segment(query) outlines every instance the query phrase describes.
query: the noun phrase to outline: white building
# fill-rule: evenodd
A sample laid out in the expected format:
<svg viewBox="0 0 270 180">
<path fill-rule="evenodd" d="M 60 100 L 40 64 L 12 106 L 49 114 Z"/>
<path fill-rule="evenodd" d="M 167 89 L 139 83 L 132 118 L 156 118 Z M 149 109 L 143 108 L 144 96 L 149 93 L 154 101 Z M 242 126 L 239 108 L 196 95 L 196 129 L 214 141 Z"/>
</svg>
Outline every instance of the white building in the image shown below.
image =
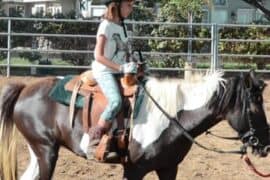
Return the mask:
<svg viewBox="0 0 270 180">
<path fill-rule="evenodd" d="M 4 0 L 2 1 L 3 5 L 3 9 L 4 9 L 6 14 L 10 14 L 13 11 L 17 10 L 21 11 L 23 16 L 28 17 L 32 15 L 39 14 L 46 14 L 50 13 L 50 14 L 54 15 L 58 13 L 62 13 L 65 14 L 73 10 L 79 15 L 86 17 L 100 16 L 104 12 L 105 6 L 103 5 L 92 5 L 92 1 L 88 0 L 76 0 Z"/>
<path fill-rule="evenodd" d="M 4 0 L 2 1 L 3 5 L 3 9 L 4 9 L 6 14 L 10 14 L 13 10 L 18 10 L 22 11 L 22 15 L 26 17 L 39 13 L 43 14 L 48 13 L 52 13 L 50 14 L 54 15 L 58 13 L 64 13 L 64 14 L 69 12 L 72 10 L 76 10 L 74 11 L 79 12 L 80 8 L 80 5 L 78 0 Z"/>
<path fill-rule="evenodd" d="M 241 0 L 212 0 L 212 2 L 211 6 L 207 7 L 204 8 L 204 17 L 203 21 L 205 22 L 222 23 L 230 23 L 247 24 L 252 22 L 255 21 L 261 20 L 266 21 L 263 16 L 263 13 L 259 10 Z M 270 9 L 270 1 L 268 0 L 264 0 L 263 2 L 263 6 L 269 9 Z"/>
<path fill-rule="evenodd" d="M 80 17 L 88 18 L 91 17 L 97 17 L 103 14 L 105 7 L 100 0 L 3 0 L 3 7 L 7 15 L 14 10 L 20 10 L 23 16 L 28 17 L 33 14 L 40 13 L 50 13 L 54 15 L 58 13 L 62 13 L 65 14 L 75 9 L 76 14 Z M 203 22 L 226 23 L 235 23 L 246 24 L 256 20 L 265 20 L 263 17 L 263 13 L 259 10 L 253 7 L 241 0 L 212 0 L 211 5 L 203 7 L 204 16 L 203 17 Z M 263 4 L 266 8 L 270 9 L 270 0 L 263 0 Z"/>
</svg>

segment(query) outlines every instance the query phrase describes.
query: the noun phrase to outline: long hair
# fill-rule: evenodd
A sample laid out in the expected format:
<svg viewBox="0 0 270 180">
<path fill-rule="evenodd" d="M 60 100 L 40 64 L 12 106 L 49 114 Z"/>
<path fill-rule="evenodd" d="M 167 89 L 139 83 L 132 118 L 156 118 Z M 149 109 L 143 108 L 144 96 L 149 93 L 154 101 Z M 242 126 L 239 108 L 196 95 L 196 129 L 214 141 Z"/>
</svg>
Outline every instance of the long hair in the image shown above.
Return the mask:
<svg viewBox="0 0 270 180">
<path fill-rule="evenodd" d="M 109 4 L 106 9 L 104 15 L 103 13 L 103 18 L 108 20 L 111 21 L 115 19 L 115 18 L 119 18 L 120 17 L 118 7 L 119 9 L 120 4 L 115 2 L 113 2 Z"/>
</svg>

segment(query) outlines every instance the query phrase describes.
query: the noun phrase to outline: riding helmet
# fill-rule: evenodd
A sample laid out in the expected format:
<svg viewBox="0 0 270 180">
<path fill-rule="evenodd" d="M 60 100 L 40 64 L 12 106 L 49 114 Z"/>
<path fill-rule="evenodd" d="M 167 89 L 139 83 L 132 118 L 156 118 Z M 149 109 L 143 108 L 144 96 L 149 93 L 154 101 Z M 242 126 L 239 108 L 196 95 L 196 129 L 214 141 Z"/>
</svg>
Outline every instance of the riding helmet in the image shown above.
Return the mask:
<svg viewBox="0 0 270 180">
<path fill-rule="evenodd" d="M 111 3 L 113 2 L 120 3 L 123 1 L 126 1 L 124 0 L 103 0 L 103 4 L 105 4 L 107 6 Z"/>
</svg>

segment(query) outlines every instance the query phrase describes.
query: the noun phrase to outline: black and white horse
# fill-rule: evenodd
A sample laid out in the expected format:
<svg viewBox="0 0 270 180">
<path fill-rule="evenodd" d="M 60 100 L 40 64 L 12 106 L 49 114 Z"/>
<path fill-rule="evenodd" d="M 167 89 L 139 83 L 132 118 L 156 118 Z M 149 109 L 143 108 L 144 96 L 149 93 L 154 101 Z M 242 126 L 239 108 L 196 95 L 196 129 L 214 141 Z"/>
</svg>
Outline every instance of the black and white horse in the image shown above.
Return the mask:
<svg viewBox="0 0 270 180">
<path fill-rule="evenodd" d="M 263 157 L 267 155 L 269 140 L 269 132 L 263 105 L 263 91 L 266 84 L 261 80 L 257 79 L 252 70 L 250 73 L 226 79 L 222 78 L 222 73 L 217 72 L 195 77 L 191 82 L 177 79 L 162 79 L 149 78 L 145 86 L 147 91 L 164 111 L 175 120 L 170 120 L 146 93 L 144 96 L 140 108 L 132 126 L 131 135 L 128 150 L 128 162 L 123 165 L 124 171 L 123 178 L 131 180 L 142 179 L 149 171 L 156 171 L 160 180 L 172 180 L 176 178 L 178 164 L 185 158 L 193 143 L 184 135 L 184 131 L 194 138 L 201 134 L 225 118 L 234 130 L 238 132 L 243 144 L 252 148 L 253 152 Z M 15 149 L 14 132 L 16 128 L 20 131 L 27 141 L 31 157 L 31 162 L 21 179 L 25 180 L 36 179 L 47 180 L 52 178 L 58 156 L 59 148 L 63 146 L 81 157 L 87 157 L 89 140 L 89 135 L 83 133 L 81 117 L 81 110 L 77 111 L 73 129 L 69 127 L 68 118 L 69 108 L 50 99 L 47 95 L 57 82 L 57 78 L 47 78 L 33 84 L 25 85 L 20 83 L 10 84 L 4 87 L 1 94 L 0 105 L 0 174 L 3 179 L 16 179 Z"/>
</svg>

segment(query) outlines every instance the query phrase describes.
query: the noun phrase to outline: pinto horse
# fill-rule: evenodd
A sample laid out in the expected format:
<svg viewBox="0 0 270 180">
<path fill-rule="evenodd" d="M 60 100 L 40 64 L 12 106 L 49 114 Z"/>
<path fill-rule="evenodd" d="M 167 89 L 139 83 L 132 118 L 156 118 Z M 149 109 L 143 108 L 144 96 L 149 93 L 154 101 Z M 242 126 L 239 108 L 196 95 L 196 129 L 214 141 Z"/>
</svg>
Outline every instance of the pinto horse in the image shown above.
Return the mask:
<svg viewBox="0 0 270 180">
<path fill-rule="evenodd" d="M 128 159 L 123 165 L 124 170 L 123 179 L 136 180 L 142 179 L 149 171 L 156 171 L 160 180 L 172 180 L 176 178 L 178 164 L 185 158 L 193 143 L 184 135 L 184 131 L 194 138 L 224 119 L 228 120 L 231 127 L 237 132 L 243 143 L 252 148 L 253 152 L 263 157 L 267 155 L 267 151 L 269 147 L 269 131 L 263 106 L 263 92 L 265 85 L 263 81 L 256 78 L 253 71 L 246 74 L 225 79 L 220 71 L 196 77 L 191 81 L 175 79 L 163 79 L 149 78 L 145 85 L 145 89 L 166 113 L 175 118 L 176 121 L 171 121 L 145 92 L 137 115 L 134 119 L 131 129 L 131 137 L 128 147 Z M 85 138 L 88 134 L 83 133 L 81 110 L 76 110 L 73 129 L 69 125 L 68 118 L 69 111 L 68 107 L 52 100 L 48 95 L 59 79 L 55 78 L 45 78 L 33 84 L 12 83 L 5 86 L 2 91 L 0 99 L 0 177 L 6 180 L 17 179 L 15 153 L 15 130 L 19 130 L 27 142 L 31 158 L 29 166 L 20 179 L 26 180 L 35 179 L 48 180 L 52 178 L 58 156 L 60 145 L 65 147 L 79 156 L 86 158 L 89 143 Z"/>
</svg>

